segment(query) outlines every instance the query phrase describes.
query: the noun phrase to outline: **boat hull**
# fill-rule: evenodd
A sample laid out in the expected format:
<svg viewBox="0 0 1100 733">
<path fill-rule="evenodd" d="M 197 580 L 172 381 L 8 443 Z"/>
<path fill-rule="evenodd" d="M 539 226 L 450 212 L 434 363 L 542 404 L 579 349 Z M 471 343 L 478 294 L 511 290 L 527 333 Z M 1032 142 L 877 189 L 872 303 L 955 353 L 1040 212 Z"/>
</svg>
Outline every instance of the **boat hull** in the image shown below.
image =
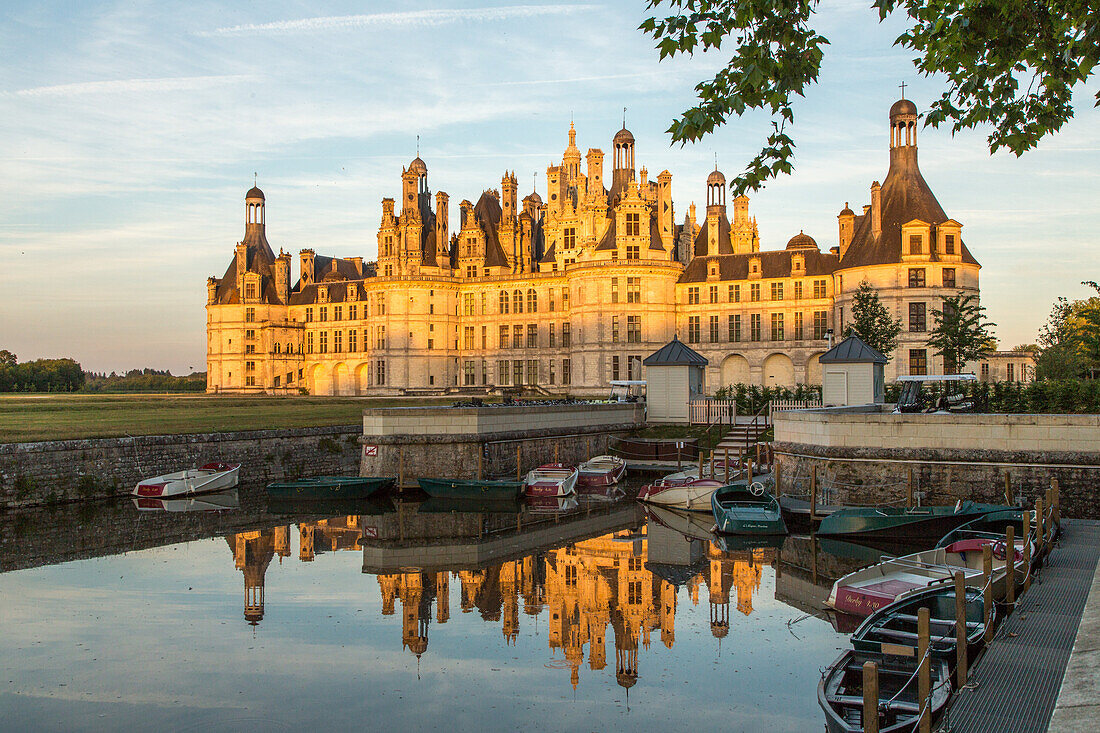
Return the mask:
<svg viewBox="0 0 1100 733">
<path fill-rule="evenodd" d="M 514 500 L 523 493 L 524 483 L 520 481 L 488 481 L 428 478 L 421 478 L 417 480 L 421 489 L 434 498 L 469 500 Z"/>
<path fill-rule="evenodd" d="M 203 493 L 223 491 L 237 486 L 240 464 L 212 463 L 196 469 L 190 469 L 143 480 L 136 485 L 132 495 L 140 497 L 165 499 Z"/>
<path fill-rule="evenodd" d="M 688 511 L 711 512 L 711 498 L 715 490 L 722 486 L 721 482 L 705 479 L 682 483 L 668 483 L 656 482 L 642 489 L 637 496 L 639 501 L 670 508 Z"/>
<path fill-rule="evenodd" d="M 759 496 L 753 495 L 744 486 L 732 485 L 715 490 L 712 496 L 712 510 L 718 533 L 723 534 L 746 535 L 787 535 L 787 527 L 782 517 L 778 502 L 773 495 L 765 493 Z"/>
<path fill-rule="evenodd" d="M 558 464 L 544 465 L 528 473 L 525 481 L 524 493 L 529 497 L 561 497 L 568 496 L 574 493 L 579 473 L 577 469 Z"/>
<path fill-rule="evenodd" d="M 867 617 L 854 632 L 851 639 L 853 648 L 860 652 L 883 652 L 883 644 L 917 645 L 917 616 L 921 608 L 929 608 L 930 626 L 930 647 L 932 655 L 954 661 L 956 654 L 955 612 L 956 608 L 955 588 L 951 585 L 917 592 L 885 607 Z M 980 589 L 969 586 L 966 590 L 967 653 L 971 658 L 983 642 L 985 632 L 984 599 Z M 990 609 L 989 624 L 995 624 L 996 606 Z"/>
<path fill-rule="evenodd" d="M 612 486 L 618 483 L 624 476 L 626 472 L 626 463 L 620 459 L 609 456 L 601 456 L 602 461 L 595 459 L 591 462 L 587 462 L 579 467 L 576 488 L 596 488 Z M 589 463 L 595 464 L 591 468 L 587 467 Z"/>
<path fill-rule="evenodd" d="M 818 687 L 818 702 L 825 715 L 826 729 L 829 733 L 859 733 L 864 730 L 862 718 L 862 664 L 867 661 L 874 661 L 879 667 L 880 700 L 879 711 L 879 733 L 898 733 L 915 730 L 919 709 L 917 676 L 913 674 L 914 664 L 898 664 L 881 654 L 865 653 L 847 650 L 825 671 Z M 946 659 L 933 658 L 930 665 L 932 689 L 931 714 L 933 722 L 941 713 L 950 696 L 949 669 Z"/>
<path fill-rule="evenodd" d="M 907 509 L 892 507 L 854 507 L 835 510 L 821 521 L 817 534 L 825 536 L 847 536 L 873 539 L 898 540 L 926 539 L 935 541 L 962 525 L 992 511 L 1010 509 L 1005 507 L 964 502 L 961 508 L 947 507 L 915 507 Z"/>
<path fill-rule="evenodd" d="M 369 498 L 378 492 L 393 486 L 396 481 L 396 477 L 319 477 L 288 482 L 277 482 L 267 485 L 267 493 L 270 498 L 281 500 L 340 500 Z"/>
</svg>

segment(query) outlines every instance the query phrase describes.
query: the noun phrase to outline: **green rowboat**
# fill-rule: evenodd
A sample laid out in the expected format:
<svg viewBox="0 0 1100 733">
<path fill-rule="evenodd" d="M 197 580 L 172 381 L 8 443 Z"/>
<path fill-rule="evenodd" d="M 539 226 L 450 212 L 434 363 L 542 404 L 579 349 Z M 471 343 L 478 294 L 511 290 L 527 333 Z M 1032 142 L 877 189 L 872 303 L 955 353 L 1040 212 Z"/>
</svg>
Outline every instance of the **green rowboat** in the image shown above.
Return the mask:
<svg viewBox="0 0 1100 733">
<path fill-rule="evenodd" d="M 471 480 L 432 478 L 419 478 L 418 482 L 421 489 L 434 498 L 459 499 L 514 499 L 522 494 L 524 485 L 522 481 L 498 480 Z"/>
<path fill-rule="evenodd" d="M 269 498 L 286 500 L 290 499 L 299 500 L 364 499 L 382 490 L 392 487 L 396 481 L 396 477 L 363 477 L 322 476 L 268 484 L 266 488 Z"/>
<path fill-rule="evenodd" d="M 824 535 L 897 540 L 930 540 L 934 542 L 959 526 L 990 513 L 1013 509 L 1007 506 L 975 503 L 971 501 L 961 501 L 954 506 L 924 506 L 907 508 L 893 506 L 871 507 L 853 507 L 838 509 L 822 520 L 816 534 L 820 536 Z"/>
</svg>

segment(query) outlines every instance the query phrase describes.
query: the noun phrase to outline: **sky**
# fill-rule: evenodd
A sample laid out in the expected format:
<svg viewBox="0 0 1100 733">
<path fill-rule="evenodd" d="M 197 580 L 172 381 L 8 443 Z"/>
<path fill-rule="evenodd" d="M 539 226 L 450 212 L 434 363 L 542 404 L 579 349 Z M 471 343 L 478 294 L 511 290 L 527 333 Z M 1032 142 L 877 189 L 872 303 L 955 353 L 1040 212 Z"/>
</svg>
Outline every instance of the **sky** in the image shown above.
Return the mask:
<svg viewBox="0 0 1100 733">
<path fill-rule="evenodd" d="M 275 249 L 374 259 L 381 199 L 399 192 L 401 166 L 416 156 L 418 135 L 432 190 L 472 200 L 514 169 L 524 196 L 533 186 L 545 195 L 545 168 L 560 160 L 572 118 L 581 148 L 609 148 L 624 116 L 636 139 L 636 156 L 651 176 L 670 169 L 678 219 L 705 196 L 705 179 L 715 162 L 732 178 L 758 150 L 771 126 L 765 114 L 736 119 L 695 145 L 672 145 L 665 130 L 695 99 L 693 88 L 729 60 L 721 51 L 659 62 L 652 40 L 636 29 L 646 15 L 642 0 L 555 2 L 432 0 L 420 2 L 191 2 L 6 0 L 0 17 L 0 251 L 3 291 L 0 301 L 0 345 L 25 360 L 68 356 L 95 372 L 150 367 L 181 373 L 204 369 L 206 277 L 223 273 L 244 230 L 244 193 L 256 179 L 266 195 L 267 237 Z M 1100 217 L 1094 204 L 1100 165 L 1100 114 L 1092 106 L 1095 81 L 1077 94 L 1075 119 L 1022 158 L 988 151 L 985 129 L 950 135 L 948 130 L 921 129 L 918 139 L 922 172 L 949 216 L 963 223 L 963 238 L 981 264 L 981 295 L 1002 347 L 1033 341 L 1057 296 L 1086 297 L 1081 280 L 1098 279 Z M 822 0 L 814 26 L 830 40 L 820 80 L 795 107 L 796 170 L 751 197 L 764 249 L 779 249 L 802 229 L 824 249 L 837 243 L 836 215 L 848 201 L 857 211 L 888 167 L 888 109 L 901 90 L 923 110 L 943 89 L 943 79 L 919 77 L 908 52 L 891 44 L 905 26 L 895 18 L 881 24 L 865 2 Z"/>
</svg>

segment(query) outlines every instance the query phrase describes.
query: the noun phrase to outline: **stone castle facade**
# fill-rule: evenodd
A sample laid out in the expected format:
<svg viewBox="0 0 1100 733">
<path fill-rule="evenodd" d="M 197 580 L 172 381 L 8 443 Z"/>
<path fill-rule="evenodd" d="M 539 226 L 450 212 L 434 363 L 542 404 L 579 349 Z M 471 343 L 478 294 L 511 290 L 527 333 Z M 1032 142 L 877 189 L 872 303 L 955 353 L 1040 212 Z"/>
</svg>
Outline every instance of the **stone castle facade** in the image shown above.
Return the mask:
<svg viewBox="0 0 1100 733">
<path fill-rule="evenodd" d="M 641 360 L 676 336 L 708 358 L 707 389 L 740 382 L 774 386 L 821 382 L 819 356 L 828 349 L 828 332 L 841 333 L 850 319 L 853 294 L 864 279 L 876 287 L 884 304 L 902 320 L 902 337 L 885 376 L 942 372 L 943 365 L 924 344 L 944 295 L 978 291 L 979 265 L 961 239 L 961 223 L 947 216 L 918 170 L 916 145 L 917 109 L 902 99 L 889 110 L 889 173 L 870 187 L 870 201 L 858 215 L 846 205 L 838 216 L 837 244 L 824 250 L 805 232 L 794 235 L 783 250 L 763 250 L 747 196 L 735 198 L 729 212 L 724 175 L 715 169 L 706 180 L 706 212 L 698 218 L 694 203 L 679 223 L 672 202 L 672 174 L 664 170 L 652 182 L 645 167 L 636 168 L 634 137 L 625 127 L 612 138 L 611 178 L 604 176 L 604 152 L 593 148 L 582 157 L 572 125 L 561 163 L 546 169 L 547 199 L 534 192 L 519 201 L 516 175 L 505 172 L 500 188 L 460 202 L 456 231 L 450 230 L 449 195 L 429 190 L 427 164 L 417 156 L 402 172 L 401 200 L 383 199 L 375 263 L 300 251 L 298 281 L 291 281 L 292 256 L 274 252 L 266 237 L 264 193 L 255 187 L 246 194 L 246 230 L 224 275 L 208 279 L 208 392 L 332 395 L 474 394 L 513 389 L 604 396 L 612 379 L 645 379 Z"/>
</svg>

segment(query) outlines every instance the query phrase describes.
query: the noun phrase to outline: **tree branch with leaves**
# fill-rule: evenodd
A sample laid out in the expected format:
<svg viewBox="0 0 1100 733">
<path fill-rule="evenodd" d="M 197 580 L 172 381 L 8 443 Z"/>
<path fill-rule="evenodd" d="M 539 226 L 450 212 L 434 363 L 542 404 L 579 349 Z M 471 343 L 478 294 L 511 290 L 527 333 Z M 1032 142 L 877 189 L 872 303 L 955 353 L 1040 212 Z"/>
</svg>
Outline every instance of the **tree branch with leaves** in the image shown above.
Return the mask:
<svg viewBox="0 0 1100 733">
<path fill-rule="evenodd" d="M 882 304 L 877 291 L 868 280 L 863 280 L 854 294 L 851 314 L 853 319 L 847 328 L 846 335 L 856 334 L 867 344 L 889 358 L 897 347 L 902 324 L 900 319 L 894 318 L 886 307 Z"/>
<path fill-rule="evenodd" d="M 934 353 L 944 358 L 944 373 L 953 374 L 968 361 L 976 361 L 985 358 L 995 350 L 996 343 L 990 329 L 997 324 L 988 321 L 985 316 L 985 308 L 979 304 L 975 294 L 961 294 L 943 298 L 943 309 L 931 311 L 936 322 L 927 340 L 928 346 L 934 349 Z"/>
</svg>

